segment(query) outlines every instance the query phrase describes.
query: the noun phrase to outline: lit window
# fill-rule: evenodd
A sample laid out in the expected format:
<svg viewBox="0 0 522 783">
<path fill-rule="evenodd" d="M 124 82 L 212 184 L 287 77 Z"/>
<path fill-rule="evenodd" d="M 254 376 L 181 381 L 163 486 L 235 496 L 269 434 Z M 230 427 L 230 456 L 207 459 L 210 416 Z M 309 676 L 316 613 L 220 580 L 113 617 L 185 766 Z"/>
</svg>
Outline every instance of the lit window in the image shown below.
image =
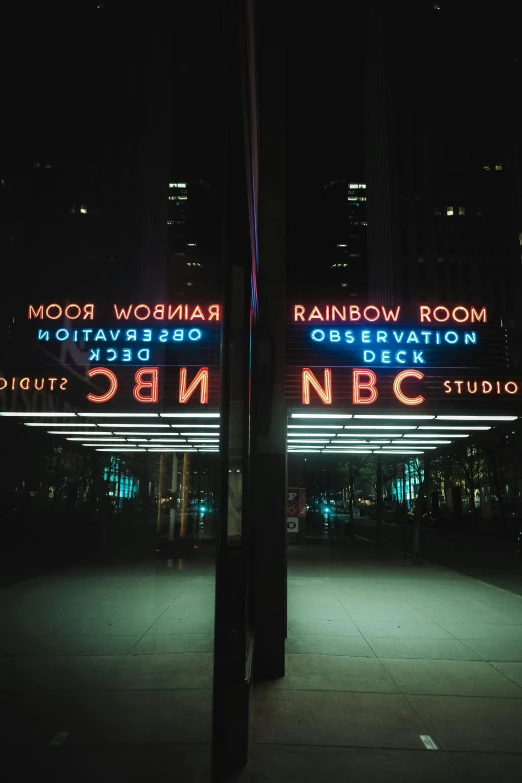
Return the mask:
<svg viewBox="0 0 522 783">
<path fill-rule="evenodd" d="M 458 214 L 462 216 L 466 214 L 466 211 L 464 206 L 459 206 L 458 210 Z"/>
<path fill-rule="evenodd" d="M 186 243 L 188 247 L 196 247 L 197 245 L 197 243 Z"/>
<path fill-rule="evenodd" d="M 45 164 L 44 168 L 45 167 L 47 169 L 51 169 L 51 164 Z"/>
<path fill-rule="evenodd" d="M 453 206 L 447 206 L 446 209 L 446 215 L 449 216 L 453 216 L 454 212 Z"/>
<path fill-rule="evenodd" d="M 367 222 L 361 221 L 360 225 L 363 226 L 367 226 L 368 224 Z"/>
<path fill-rule="evenodd" d="M 441 209 L 440 207 L 436 207 L 435 210 L 435 215 L 441 216 L 440 215 L 442 214 Z"/>
<path fill-rule="evenodd" d="M 69 211 L 71 214 L 75 214 L 76 212 L 76 211 L 75 207 L 71 207 L 69 210 Z"/>
<path fill-rule="evenodd" d="M 88 211 L 86 206 L 85 205 L 81 205 L 80 208 L 80 213 L 83 214 L 87 214 Z"/>
<path fill-rule="evenodd" d="M 341 287 L 347 287 L 347 283 L 343 283 L 342 282 Z"/>
<path fill-rule="evenodd" d="M 169 188 L 185 188 L 187 187 L 187 183 L 169 183 Z"/>
<path fill-rule="evenodd" d="M 489 164 L 485 164 L 483 167 L 483 168 L 485 171 L 489 171 L 490 170 L 490 166 Z"/>
<path fill-rule="evenodd" d="M 339 248 L 343 247 L 341 248 L 344 248 L 348 246 L 345 244 L 337 244 L 337 247 Z"/>
<path fill-rule="evenodd" d="M 502 164 L 496 164 L 495 167 L 495 171 L 501 171 L 503 169 Z"/>
</svg>

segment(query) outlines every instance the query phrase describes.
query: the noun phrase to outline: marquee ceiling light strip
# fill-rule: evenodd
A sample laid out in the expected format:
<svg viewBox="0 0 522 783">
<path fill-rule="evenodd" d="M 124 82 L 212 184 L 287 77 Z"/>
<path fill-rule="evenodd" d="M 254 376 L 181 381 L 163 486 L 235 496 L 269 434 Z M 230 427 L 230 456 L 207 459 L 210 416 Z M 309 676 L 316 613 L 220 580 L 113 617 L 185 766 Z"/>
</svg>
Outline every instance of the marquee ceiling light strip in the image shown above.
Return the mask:
<svg viewBox="0 0 522 783">
<path fill-rule="evenodd" d="M 215 428 L 219 429 L 220 424 L 216 424 L 208 422 L 209 423 L 179 423 L 177 422 L 166 426 L 172 427 L 176 429 L 193 428 Z M 164 424 L 159 426 L 165 426 Z"/>
<path fill-rule="evenodd" d="M 416 441 L 411 441 L 404 439 L 399 440 L 395 440 L 391 442 L 394 444 L 398 444 L 414 446 L 417 445 L 446 445 L 452 442 L 449 440 L 430 440 L 422 441 L 424 440 Z"/>
<path fill-rule="evenodd" d="M 356 439 L 354 440 L 347 441 L 345 445 L 341 442 L 334 442 L 329 446 L 326 447 L 328 448 L 339 448 L 339 447 L 344 445 L 348 446 L 352 444 L 365 444 L 368 442 L 365 440 Z"/>
<path fill-rule="evenodd" d="M 383 448 L 395 450 L 396 449 L 402 449 L 409 448 L 425 450 L 436 450 L 438 446 L 420 444 L 416 443 L 404 443 L 400 442 L 402 443 L 396 445 L 392 444 Z"/>
<path fill-rule="evenodd" d="M 435 419 L 435 415 L 395 415 L 373 414 L 355 414 L 352 418 L 359 419 L 378 419 L 401 420 L 408 420 L 412 421 L 417 420 L 428 420 Z"/>
<path fill-rule="evenodd" d="M 419 454 L 423 454 L 424 452 L 420 450 L 387 450 L 383 449 L 381 453 L 391 455 L 402 454 L 406 455 Z"/>
<path fill-rule="evenodd" d="M 190 418 L 192 417 L 197 418 L 219 418 L 221 413 L 162 413 L 158 414 L 163 418 L 169 417 L 170 418 Z"/>
<path fill-rule="evenodd" d="M 99 452 L 132 452 L 136 453 L 135 449 L 129 448 L 96 448 L 95 450 Z"/>
<path fill-rule="evenodd" d="M 95 441 L 100 443 L 107 442 L 120 442 L 124 443 L 126 439 L 122 438 L 115 438 L 111 437 L 105 438 L 101 438 L 89 437 L 91 433 L 86 433 L 81 437 L 67 437 L 66 440 L 73 441 L 82 441 L 87 439 L 91 441 Z"/>
<path fill-rule="evenodd" d="M 459 416 L 453 415 L 437 415 L 437 421 L 441 420 L 462 421 L 514 421 L 520 417 L 515 416 L 503 416 L 471 415 L 463 415 Z"/>
<path fill-rule="evenodd" d="M 344 433 L 338 433 L 336 437 L 341 440 L 344 439 L 349 439 L 359 437 L 369 438 L 390 437 L 399 437 L 403 434 L 399 432 L 368 433 L 364 432 L 360 433 L 347 434 L 343 432 Z"/>
<path fill-rule="evenodd" d="M 95 425 L 83 425 L 86 426 L 92 426 L 120 428 L 154 428 L 169 429 L 171 425 L 167 424 L 147 423 L 104 423 L 106 422 Z"/>
<path fill-rule="evenodd" d="M 75 417 L 77 414 L 73 412 L 5 412 L 0 412 L 0 416 L 7 417 L 35 417 L 46 418 L 65 417 Z M 89 413 L 84 415 L 90 415 Z"/>
<path fill-rule="evenodd" d="M 206 437 L 218 438 L 219 434 L 220 433 L 212 432 L 181 432 L 183 433 L 179 433 L 184 437 L 197 437 L 201 438 Z"/>
<path fill-rule="evenodd" d="M 369 454 L 373 453 L 371 449 L 356 449 L 352 450 L 344 449 L 343 450 L 337 449 L 327 449 L 329 450 L 324 449 L 322 453 L 333 453 L 356 454 Z"/>
<path fill-rule="evenodd" d="M 383 430 L 398 429 L 404 430 L 407 429 L 417 429 L 417 425 L 380 425 L 366 424 L 362 425 L 349 424 L 344 426 L 344 430 L 369 429 Z"/>
<path fill-rule="evenodd" d="M 180 435 L 176 432 L 166 431 L 153 432 L 141 431 L 131 431 L 127 432 L 125 431 L 115 430 L 113 434 L 120 436 L 147 436 L 152 438 L 171 437 L 175 437 Z M 111 433 L 108 429 L 107 434 Z"/>
<path fill-rule="evenodd" d="M 319 444 L 328 443 L 330 442 L 326 439 L 304 439 L 306 440 L 294 441 L 288 441 L 289 446 L 290 445 L 311 444 Z"/>
<path fill-rule="evenodd" d="M 292 413 L 291 416 L 292 418 L 311 419 L 352 419 L 354 415 L 350 414 L 310 414 Z"/>
<path fill-rule="evenodd" d="M 97 427 L 98 425 L 93 423 L 71 422 L 60 422 L 59 424 L 57 423 L 53 426 L 66 427 Z M 54 425 L 50 422 L 24 422 L 24 426 L 37 427 L 47 427 Z"/>
<path fill-rule="evenodd" d="M 445 425 L 441 424 L 439 425 L 419 425 L 417 429 L 420 430 L 458 430 L 481 431 L 490 430 L 492 426 L 484 426 L 462 425 Z"/>
<path fill-rule="evenodd" d="M 113 434 L 109 432 L 105 433 L 94 432 L 87 430 L 86 431 L 80 430 L 76 431 L 68 430 L 47 430 L 48 434 L 70 436 L 77 435 L 81 435 L 85 438 L 91 436 L 99 436 L 101 437 L 106 435 L 109 436 Z"/>
<path fill-rule="evenodd" d="M 137 444 L 132 444 L 124 442 L 122 443 L 115 443 L 113 448 L 117 448 L 124 447 L 130 450 L 134 450 L 138 449 Z M 109 444 L 106 442 L 85 442 L 80 445 L 87 447 L 91 447 L 95 448 L 104 446 Z"/>
<path fill-rule="evenodd" d="M 409 433 L 404 435 L 403 437 L 419 438 L 426 439 L 445 437 L 450 438 L 468 438 L 470 434 L 464 433 L 447 433 L 439 432 L 441 433 L 429 432 L 417 432 L 415 433 Z"/>
<path fill-rule="evenodd" d="M 111 417 L 120 418 L 156 418 L 160 415 L 157 413 L 121 413 L 97 412 L 95 413 L 92 412 L 88 413 L 78 413 L 77 415 L 81 417 L 85 417 L 96 418 L 102 417 L 107 418 Z"/>
<path fill-rule="evenodd" d="M 339 424 L 340 425 L 336 425 L 322 424 L 318 425 L 308 424 L 298 425 L 288 424 L 287 427 L 289 429 L 302 429 L 306 428 L 315 429 L 342 429 L 343 425 Z"/>
<path fill-rule="evenodd" d="M 312 432 L 308 433 L 303 433 L 299 432 L 297 433 L 291 432 L 287 434 L 289 438 L 304 438 L 325 437 L 329 437 L 327 438 L 335 437 L 337 433 L 316 433 Z"/>
</svg>

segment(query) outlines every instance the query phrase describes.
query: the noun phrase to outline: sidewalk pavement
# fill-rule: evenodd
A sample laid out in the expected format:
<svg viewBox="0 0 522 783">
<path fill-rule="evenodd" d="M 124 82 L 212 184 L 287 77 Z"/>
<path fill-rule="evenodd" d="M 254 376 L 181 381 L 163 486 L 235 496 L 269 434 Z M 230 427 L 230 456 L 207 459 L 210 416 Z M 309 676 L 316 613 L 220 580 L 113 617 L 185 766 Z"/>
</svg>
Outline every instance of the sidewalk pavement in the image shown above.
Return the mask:
<svg viewBox="0 0 522 783">
<path fill-rule="evenodd" d="M 444 783 L 522 780 L 522 597 L 437 565 L 410 566 L 397 553 L 373 550 L 367 542 L 351 541 L 342 546 L 289 547 L 287 673 L 284 679 L 256 686 L 250 763 L 246 779 L 254 783 L 334 783 L 415 781 Z"/>
</svg>

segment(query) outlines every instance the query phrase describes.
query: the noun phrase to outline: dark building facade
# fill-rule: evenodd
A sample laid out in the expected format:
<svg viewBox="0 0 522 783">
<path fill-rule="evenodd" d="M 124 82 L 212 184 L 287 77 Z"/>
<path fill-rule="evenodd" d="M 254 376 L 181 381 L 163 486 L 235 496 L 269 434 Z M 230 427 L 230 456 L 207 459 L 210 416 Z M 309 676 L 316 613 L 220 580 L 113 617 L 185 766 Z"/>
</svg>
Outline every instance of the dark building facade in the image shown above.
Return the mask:
<svg viewBox="0 0 522 783">
<path fill-rule="evenodd" d="M 506 3 L 495 8 L 503 23 L 492 27 L 488 9 L 463 3 L 402 2 L 391 4 L 375 1 L 369 7 L 366 83 L 366 172 L 368 187 L 370 297 L 414 302 L 425 301 L 481 302 L 502 316 L 504 325 L 516 329 L 517 291 L 520 283 L 519 216 L 516 209 L 520 116 L 514 100 L 521 79 L 516 37 L 510 37 Z"/>
</svg>

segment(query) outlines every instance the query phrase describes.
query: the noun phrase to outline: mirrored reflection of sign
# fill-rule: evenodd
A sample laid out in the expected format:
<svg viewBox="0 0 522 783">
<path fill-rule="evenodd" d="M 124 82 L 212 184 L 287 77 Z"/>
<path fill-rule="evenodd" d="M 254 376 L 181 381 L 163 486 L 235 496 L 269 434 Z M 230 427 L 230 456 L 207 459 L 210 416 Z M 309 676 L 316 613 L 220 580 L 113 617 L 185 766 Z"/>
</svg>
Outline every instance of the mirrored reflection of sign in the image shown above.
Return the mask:
<svg viewBox="0 0 522 783">
<path fill-rule="evenodd" d="M 79 411 L 109 411 L 153 410 L 152 406 L 160 405 L 162 410 L 182 409 L 218 405 L 220 380 L 219 363 L 221 328 L 221 308 L 219 304 L 182 304 L 32 303 L 14 317 L 6 365 L 0 377 L 0 407 L 4 410 L 31 410 L 48 408 L 50 399 L 60 406 L 69 405 Z M 39 395 L 45 403 L 35 404 Z"/>
</svg>

